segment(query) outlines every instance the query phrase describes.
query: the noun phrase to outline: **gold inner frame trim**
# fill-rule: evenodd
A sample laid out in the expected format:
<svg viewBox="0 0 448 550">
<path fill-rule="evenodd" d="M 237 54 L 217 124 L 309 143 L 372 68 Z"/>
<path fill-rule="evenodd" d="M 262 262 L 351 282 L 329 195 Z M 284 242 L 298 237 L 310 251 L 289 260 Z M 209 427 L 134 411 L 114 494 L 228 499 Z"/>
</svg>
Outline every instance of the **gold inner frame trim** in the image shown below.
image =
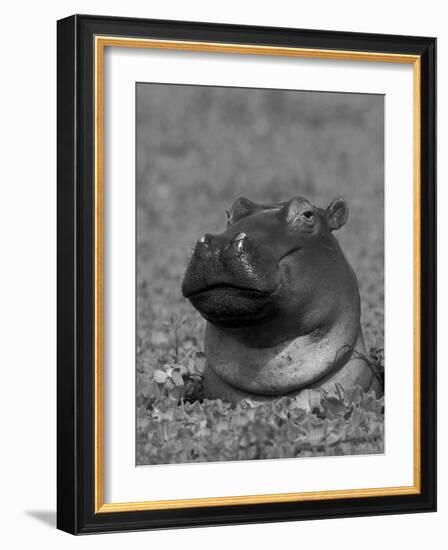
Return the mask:
<svg viewBox="0 0 448 550">
<path fill-rule="evenodd" d="M 95 271 L 94 284 L 95 302 L 94 321 L 95 333 L 94 346 L 95 420 L 94 429 L 95 445 L 95 490 L 94 503 L 95 513 L 101 513 L 192 508 L 200 507 L 308 501 L 419 494 L 421 490 L 421 431 L 420 416 L 421 398 L 420 375 L 421 361 L 420 324 L 421 306 L 420 302 L 421 238 L 420 230 L 421 224 L 421 136 L 420 128 L 421 112 L 421 56 L 388 53 L 317 49 L 190 41 L 129 38 L 110 36 L 96 36 L 94 43 L 95 69 L 95 183 Z M 338 60 L 402 63 L 413 65 L 413 193 L 414 202 L 413 223 L 414 256 L 413 275 L 414 320 L 413 387 L 413 458 L 414 462 L 413 485 L 390 487 L 251 495 L 133 502 L 105 503 L 104 498 L 104 55 L 106 47 L 137 48 L 148 48 L 164 50 L 293 57 Z"/>
</svg>

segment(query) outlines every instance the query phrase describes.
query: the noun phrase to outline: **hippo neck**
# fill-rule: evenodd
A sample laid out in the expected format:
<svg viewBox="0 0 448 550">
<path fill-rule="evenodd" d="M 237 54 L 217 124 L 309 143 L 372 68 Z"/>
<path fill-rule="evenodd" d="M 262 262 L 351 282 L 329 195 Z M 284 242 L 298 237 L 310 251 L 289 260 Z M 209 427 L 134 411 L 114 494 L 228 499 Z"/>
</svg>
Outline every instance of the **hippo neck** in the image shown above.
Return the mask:
<svg viewBox="0 0 448 550">
<path fill-rule="evenodd" d="M 281 395 L 308 387 L 337 371 L 356 353 L 364 354 L 365 350 L 359 322 L 350 317 L 341 316 L 324 335 L 309 334 L 296 337 L 271 347 L 257 348 L 250 347 L 235 338 L 231 334 L 208 323 L 205 336 L 205 350 L 208 366 L 222 379 L 231 386 L 245 391 L 263 395 Z"/>
</svg>

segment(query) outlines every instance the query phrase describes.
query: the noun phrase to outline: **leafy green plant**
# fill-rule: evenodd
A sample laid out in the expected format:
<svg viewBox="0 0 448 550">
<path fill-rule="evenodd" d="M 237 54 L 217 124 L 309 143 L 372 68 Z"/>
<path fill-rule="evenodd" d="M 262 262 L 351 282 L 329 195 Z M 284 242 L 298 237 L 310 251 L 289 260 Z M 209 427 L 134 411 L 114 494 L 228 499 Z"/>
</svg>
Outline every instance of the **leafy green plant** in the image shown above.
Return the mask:
<svg viewBox="0 0 448 550">
<path fill-rule="evenodd" d="M 169 374 L 164 379 L 165 388 L 149 407 L 139 406 L 137 417 L 137 463 L 150 464 L 295 457 L 383 453 L 384 401 L 371 393 L 366 393 L 358 386 L 345 391 L 341 386 L 335 386 L 334 392 L 310 391 L 311 412 L 300 408 L 293 398 L 285 397 L 256 406 L 244 401 L 234 408 L 220 400 L 189 401 L 184 398 L 177 400 L 173 393 Z"/>
</svg>

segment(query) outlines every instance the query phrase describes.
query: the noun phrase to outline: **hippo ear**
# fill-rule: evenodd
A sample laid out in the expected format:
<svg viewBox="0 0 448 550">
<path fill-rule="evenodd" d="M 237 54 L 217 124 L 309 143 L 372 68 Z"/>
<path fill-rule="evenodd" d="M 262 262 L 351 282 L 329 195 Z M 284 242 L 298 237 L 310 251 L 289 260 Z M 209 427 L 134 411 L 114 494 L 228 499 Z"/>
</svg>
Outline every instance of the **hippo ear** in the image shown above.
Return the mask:
<svg viewBox="0 0 448 550">
<path fill-rule="evenodd" d="M 244 197 L 240 197 L 235 200 L 230 208 L 226 211 L 228 222 L 228 224 L 232 224 L 258 210 L 260 206 L 255 203 Z"/>
<path fill-rule="evenodd" d="M 341 227 L 347 222 L 349 214 L 349 209 L 347 204 L 344 199 L 340 198 L 332 201 L 326 210 L 325 214 L 328 225 L 331 231 L 337 230 Z"/>
</svg>

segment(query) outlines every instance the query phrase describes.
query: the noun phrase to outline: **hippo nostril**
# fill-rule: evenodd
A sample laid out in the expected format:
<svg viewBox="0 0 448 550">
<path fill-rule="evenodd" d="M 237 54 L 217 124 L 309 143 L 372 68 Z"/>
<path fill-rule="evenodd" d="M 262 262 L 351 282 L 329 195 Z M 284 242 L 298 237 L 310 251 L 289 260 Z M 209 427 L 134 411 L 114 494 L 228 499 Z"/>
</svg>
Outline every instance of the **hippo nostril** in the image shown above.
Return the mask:
<svg viewBox="0 0 448 550">
<path fill-rule="evenodd" d="M 207 233 L 200 237 L 200 238 L 197 242 L 197 244 L 202 245 L 202 247 L 211 247 L 213 244 L 213 235 L 209 234 L 211 233 Z"/>
<path fill-rule="evenodd" d="M 238 252 L 241 252 L 243 249 L 245 242 L 244 244 L 244 239 L 247 237 L 246 233 L 242 232 L 241 232 L 237 234 L 233 240 L 233 243 L 236 244 L 236 248 Z"/>
<path fill-rule="evenodd" d="M 209 258 L 211 254 L 211 238 L 210 234 L 205 234 L 198 239 L 194 248 L 193 252 L 197 257 L 205 260 Z"/>
<path fill-rule="evenodd" d="M 239 241 L 245 238 L 246 237 L 246 233 L 242 232 L 241 232 L 237 234 L 234 240 L 237 241 Z"/>
</svg>

